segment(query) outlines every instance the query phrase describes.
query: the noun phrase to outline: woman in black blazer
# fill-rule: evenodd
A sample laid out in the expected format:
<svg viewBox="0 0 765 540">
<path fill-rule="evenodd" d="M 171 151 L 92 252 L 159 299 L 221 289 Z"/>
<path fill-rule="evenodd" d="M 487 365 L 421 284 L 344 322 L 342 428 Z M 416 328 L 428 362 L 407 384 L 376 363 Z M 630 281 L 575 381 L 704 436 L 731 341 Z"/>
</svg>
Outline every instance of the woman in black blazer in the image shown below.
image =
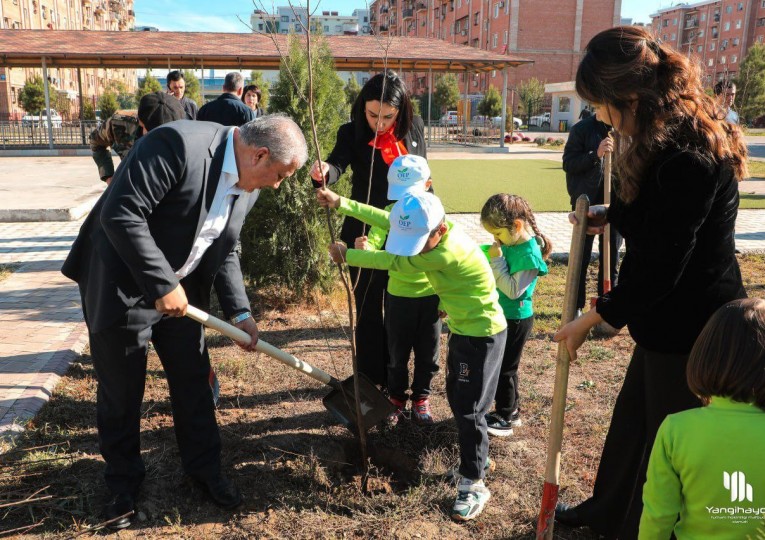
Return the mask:
<svg viewBox="0 0 765 540">
<path fill-rule="evenodd" d="M 351 110 L 351 121 L 339 127 L 335 146 L 325 162 L 314 163 L 311 173 L 315 186 L 320 187 L 324 178 L 328 186 L 336 182 L 350 164 L 352 188 L 350 198 L 382 209 L 391 202 L 387 198 L 387 175 L 390 162 L 401 154 L 414 154 L 426 157 L 423 120 L 413 115 L 412 104 L 405 85 L 395 72 L 388 70 L 371 78 L 361 90 Z M 386 367 L 388 360 L 387 341 L 383 321 L 383 299 L 387 281 L 387 272 L 376 270 L 350 268 L 352 281 L 357 282 L 354 292 L 357 311 L 356 333 L 357 353 L 360 371 L 366 375 L 375 383 L 382 386 L 386 384 Z M 340 236 L 341 240 L 352 247 L 356 238 L 365 234 L 367 228 L 358 220 L 346 216 Z"/>
<path fill-rule="evenodd" d="M 581 97 L 592 103 L 598 118 L 614 127 L 627 144 L 616 160 L 615 198 L 609 207 L 591 206 L 587 232 L 599 233 L 607 221 L 625 238 L 626 252 L 615 288 L 598 299 L 596 307 L 563 327 L 553 339 L 565 342 L 573 358 L 592 327 L 604 321 L 617 328 L 627 326 L 636 346 L 614 409 L 591 497 L 575 507 L 560 503 L 555 518 L 568 526 L 587 526 L 607 538 L 637 539 L 647 463 L 659 425 L 667 415 L 701 405 L 687 386 L 686 368 L 689 352 L 709 317 L 723 304 L 745 296 L 734 247 L 734 231 L 739 201 L 738 182 L 747 176 L 745 144 L 739 127 L 725 122 L 725 113 L 704 91 L 699 67 L 678 51 L 660 43 L 641 27 L 617 27 L 597 34 L 590 42 L 577 71 L 576 90 Z"/>
</svg>

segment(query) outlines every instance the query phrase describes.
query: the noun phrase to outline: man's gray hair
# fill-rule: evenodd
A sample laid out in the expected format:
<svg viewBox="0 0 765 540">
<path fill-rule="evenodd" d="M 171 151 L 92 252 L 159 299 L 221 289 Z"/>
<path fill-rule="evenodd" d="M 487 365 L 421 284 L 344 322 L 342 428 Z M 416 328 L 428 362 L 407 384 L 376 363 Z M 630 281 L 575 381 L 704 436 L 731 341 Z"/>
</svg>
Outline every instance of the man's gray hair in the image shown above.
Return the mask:
<svg viewBox="0 0 765 540">
<path fill-rule="evenodd" d="M 244 86 L 244 81 L 242 75 L 238 72 L 231 72 L 226 75 L 224 80 L 223 89 L 224 92 L 235 92 Z"/>
<path fill-rule="evenodd" d="M 245 124 L 240 127 L 240 138 L 246 145 L 254 147 L 265 147 L 269 149 L 271 158 L 282 164 L 297 163 L 298 168 L 302 167 L 308 159 L 307 144 L 303 133 L 298 125 L 287 115 L 279 113 L 262 116 Z"/>
</svg>

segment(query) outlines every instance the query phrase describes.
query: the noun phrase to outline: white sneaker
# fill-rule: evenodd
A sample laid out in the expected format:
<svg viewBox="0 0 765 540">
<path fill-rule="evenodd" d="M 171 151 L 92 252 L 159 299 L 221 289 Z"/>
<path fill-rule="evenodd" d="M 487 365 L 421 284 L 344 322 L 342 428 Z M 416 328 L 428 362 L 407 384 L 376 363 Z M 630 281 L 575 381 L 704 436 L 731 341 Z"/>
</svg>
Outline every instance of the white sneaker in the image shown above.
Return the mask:
<svg viewBox="0 0 765 540">
<path fill-rule="evenodd" d="M 457 489 L 457 496 L 451 512 L 451 518 L 456 521 L 468 521 L 474 519 L 480 515 L 491 496 L 489 489 L 484 484 L 483 480 L 474 481 L 467 478 L 462 478 L 459 483 Z"/>
</svg>

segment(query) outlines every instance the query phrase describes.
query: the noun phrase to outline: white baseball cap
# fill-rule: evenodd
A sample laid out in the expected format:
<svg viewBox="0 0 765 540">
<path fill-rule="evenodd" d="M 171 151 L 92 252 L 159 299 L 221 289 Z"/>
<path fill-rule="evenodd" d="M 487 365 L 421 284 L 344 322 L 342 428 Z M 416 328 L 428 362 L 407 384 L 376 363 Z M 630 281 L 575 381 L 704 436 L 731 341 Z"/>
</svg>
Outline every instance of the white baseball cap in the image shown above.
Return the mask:
<svg viewBox="0 0 765 540">
<path fill-rule="evenodd" d="M 431 176 L 431 172 L 427 160 L 423 157 L 416 155 L 407 154 L 396 158 L 390 165 L 387 177 L 388 183 L 388 191 L 387 198 L 390 200 L 399 200 L 409 193 L 423 191 L 425 190 L 424 185 Z"/>
<path fill-rule="evenodd" d="M 438 197 L 428 192 L 423 191 L 419 193 L 410 193 L 396 203 L 391 210 L 389 218 L 390 228 L 386 244 L 386 251 L 395 255 L 410 256 L 419 254 L 425 245 L 431 232 L 441 223 L 445 216 L 445 211 Z"/>
</svg>

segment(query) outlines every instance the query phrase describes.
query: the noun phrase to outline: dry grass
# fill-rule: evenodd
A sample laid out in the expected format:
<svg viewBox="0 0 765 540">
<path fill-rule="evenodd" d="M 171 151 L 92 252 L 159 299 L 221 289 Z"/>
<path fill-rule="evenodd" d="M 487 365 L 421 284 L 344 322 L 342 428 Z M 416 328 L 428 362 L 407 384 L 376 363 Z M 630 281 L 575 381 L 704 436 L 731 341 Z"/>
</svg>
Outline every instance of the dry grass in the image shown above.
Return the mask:
<svg viewBox="0 0 765 540">
<path fill-rule="evenodd" d="M 10 264 L 0 264 L 0 281 L 4 280 L 12 274 L 16 270 L 16 265 Z"/>
<path fill-rule="evenodd" d="M 248 355 L 225 339 L 209 334 L 210 353 L 222 386 L 222 400 L 217 414 L 222 435 L 225 467 L 244 493 L 246 502 L 235 514 L 222 511 L 206 501 L 182 474 L 174 438 L 166 381 L 156 355 L 150 355 L 142 422 L 142 449 L 148 472 L 139 501 L 139 521 L 120 537 L 247 538 L 531 538 L 541 498 L 556 346 L 548 338 L 559 323 L 558 308 L 563 289 L 565 266 L 553 264 L 549 276 L 540 281 L 536 298 L 537 324 L 521 364 L 521 390 L 524 426 L 506 440 L 492 439 L 490 453 L 498 468 L 486 481 L 494 496 L 478 521 L 458 526 L 447 517 L 455 489 L 443 480 L 443 473 L 457 461 L 456 433 L 445 398 L 442 375 L 435 378 L 434 413 L 440 421 L 430 429 L 405 423 L 391 433 L 371 432 L 372 464 L 371 494 L 360 493 L 356 442 L 344 428 L 333 423 L 320 402 L 326 388 L 262 355 Z M 16 450 L 0 457 L 0 504 L 16 502 L 31 495 L 50 499 L 0 509 L 0 531 L 38 525 L 26 536 L 65 537 L 100 523 L 99 511 L 106 495 L 95 427 L 95 374 L 86 354 L 69 371 L 52 398 L 20 438 Z M 589 340 L 571 371 L 562 464 L 562 500 L 578 501 L 590 492 L 611 412 L 633 344 L 625 332 L 611 340 Z M 286 295 L 271 291 L 268 302 L 259 297 L 262 338 L 344 379 L 350 373 L 343 294 L 299 304 L 285 302 Z M 750 294 L 765 296 L 765 256 L 743 256 L 740 262 Z M 557 538 L 592 538 L 586 533 L 557 528 Z"/>
</svg>

